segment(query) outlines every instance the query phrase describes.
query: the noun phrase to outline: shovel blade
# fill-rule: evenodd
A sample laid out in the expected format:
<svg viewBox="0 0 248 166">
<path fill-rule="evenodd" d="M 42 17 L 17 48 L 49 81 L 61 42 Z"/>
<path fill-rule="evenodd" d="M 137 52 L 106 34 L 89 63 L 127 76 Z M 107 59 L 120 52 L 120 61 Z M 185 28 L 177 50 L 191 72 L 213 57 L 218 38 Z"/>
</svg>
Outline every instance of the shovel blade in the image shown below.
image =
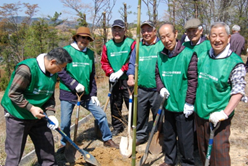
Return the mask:
<svg viewBox="0 0 248 166">
<path fill-rule="evenodd" d="M 120 153 L 124 156 L 129 158 L 132 154 L 132 138 L 130 137 L 121 137 L 120 146 L 119 145 L 120 149 Z"/>
<path fill-rule="evenodd" d="M 158 155 L 158 154 L 162 153 L 163 141 L 163 134 L 157 131 L 154 135 L 153 137 L 149 148 L 149 152 L 152 154 Z"/>
</svg>

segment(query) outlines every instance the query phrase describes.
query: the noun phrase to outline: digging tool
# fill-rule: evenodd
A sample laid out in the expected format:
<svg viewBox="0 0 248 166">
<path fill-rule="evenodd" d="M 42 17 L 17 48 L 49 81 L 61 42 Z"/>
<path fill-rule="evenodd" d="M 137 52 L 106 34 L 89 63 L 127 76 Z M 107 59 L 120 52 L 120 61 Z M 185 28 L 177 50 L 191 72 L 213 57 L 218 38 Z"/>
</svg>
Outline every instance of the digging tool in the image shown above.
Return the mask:
<svg viewBox="0 0 248 166">
<path fill-rule="evenodd" d="M 149 152 L 152 154 L 158 155 L 159 154 L 162 152 L 163 142 L 163 133 L 161 132 L 162 128 L 164 113 L 164 111 L 162 111 L 159 121 L 158 129 L 156 133 L 155 133 L 153 137 L 149 148 Z"/>
<path fill-rule="evenodd" d="M 210 162 L 211 153 L 212 149 L 213 141 L 215 131 L 219 128 L 220 124 L 220 121 L 214 129 L 212 122 L 211 124 L 210 122 L 210 136 L 208 146 L 206 157 L 205 164 L 205 166 L 209 166 Z"/>
<path fill-rule="evenodd" d="M 57 129 L 56 127 L 56 131 L 58 131 L 70 144 L 84 156 L 84 160 L 88 163 L 95 166 L 100 166 L 100 163 L 97 161 L 95 157 L 88 152 L 84 150 L 79 148 L 66 134 L 58 127 Z M 50 124 L 54 124 L 48 117 L 46 113 L 44 113 L 45 117 L 45 118 Z"/>
<path fill-rule="evenodd" d="M 132 94 L 129 90 L 129 107 L 128 120 L 127 137 L 121 137 L 120 145 L 119 148 L 120 146 L 120 151 L 122 155 L 126 157 L 130 157 L 132 154 L 132 140 L 133 142 L 131 135 L 131 123 L 132 107 Z"/>
<path fill-rule="evenodd" d="M 74 140 L 72 141 L 76 142 L 77 135 L 78 125 L 79 115 L 80 107 L 81 97 L 83 96 L 84 92 L 80 95 L 77 93 L 76 92 L 77 98 L 77 105 L 76 118 L 75 122 L 74 135 Z"/>
<path fill-rule="evenodd" d="M 115 80 L 115 81 L 111 87 L 110 85 L 110 90 L 109 91 L 107 100 L 104 107 L 104 113 L 106 111 L 107 107 L 107 106 L 109 102 L 113 87 L 115 86 L 118 81 L 119 80 Z M 100 129 L 96 120 L 94 122 L 95 129 L 96 137 L 100 139 L 102 138 L 102 134 Z"/>
<path fill-rule="evenodd" d="M 155 131 L 158 121 L 162 111 L 163 111 L 163 108 L 164 102 L 166 98 L 166 96 L 165 96 L 162 101 L 160 105 L 159 109 L 154 122 L 153 125 L 148 141 L 145 151 L 145 152 L 140 161 L 139 166 L 142 166 L 145 162 L 147 158 L 150 144 L 151 144 L 151 141 Z"/>
</svg>

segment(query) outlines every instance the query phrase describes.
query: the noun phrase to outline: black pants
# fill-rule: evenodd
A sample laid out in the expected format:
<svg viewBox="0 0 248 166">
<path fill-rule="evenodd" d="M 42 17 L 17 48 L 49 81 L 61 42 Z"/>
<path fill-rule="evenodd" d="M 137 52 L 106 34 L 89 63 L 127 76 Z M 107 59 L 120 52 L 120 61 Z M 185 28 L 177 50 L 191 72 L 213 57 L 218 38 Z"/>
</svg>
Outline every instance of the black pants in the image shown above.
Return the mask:
<svg viewBox="0 0 248 166">
<path fill-rule="evenodd" d="M 153 121 L 154 121 L 160 105 L 162 100 L 162 99 L 157 91 L 148 91 L 141 88 L 139 88 L 138 91 L 138 103 L 137 124 L 137 128 L 136 137 L 137 141 L 142 142 L 147 140 L 149 135 L 148 127 L 148 123 L 150 110 L 151 109 L 153 116 Z"/>
<path fill-rule="evenodd" d="M 48 166 L 57 165 L 55 161 L 54 144 L 53 136 L 51 130 L 47 127 L 47 123 L 44 119 L 36 120 L 25 120 L 14 118 L 14 117 L 10 115 L 10 116 L 5 118 L 6 120 L 6 132 L 5 149 L 7 157 L 6 160 L 5 165 L 8 166 L 16 166 L 18 165 L 20 161 L 25 147 L 27 136 L 29 135 L 34 145 L 36 154 L 38 159 L 38 163 L 42 166 Z M 7 113 L 6 110 L 5 113 Z"/>
<path fill-rule="evenodd" d="M 176 164 L 177 148 L 177 143 L 179 147 L 179 150 L 182 156 L 181 163 L 182 166 L 193 166 L 194 164 L 194 158 L 193 154 L 194 148 L 194 117 L 195 116 L 191 115 L 187 118 L 185 118 L 185 116 L 181 111 L 180 113 L 172 112 L 166 110 L 165 113 L 165 121 L 163 126 L 164 138 L 164 143 L 165 163 L 169 164 L 174 165 Z"/>
<path fill-rule="evenodd" d="M 110 98 L 111 115 L 112 119 L 112 125 L 115 131 L 116 130 L 122 130 L 124 127 L 122 119 L 122 109 L 123 99 L 128 110 L 129 102 L 129 94 L 128 89 L 127 80 L 118 80 L 118 81 L 113 87 L 112 92 Z M 129 90 L 132 92 L 132 89 Z M 111 84 L 113 84 L 112 82 Z"/>
</svg>

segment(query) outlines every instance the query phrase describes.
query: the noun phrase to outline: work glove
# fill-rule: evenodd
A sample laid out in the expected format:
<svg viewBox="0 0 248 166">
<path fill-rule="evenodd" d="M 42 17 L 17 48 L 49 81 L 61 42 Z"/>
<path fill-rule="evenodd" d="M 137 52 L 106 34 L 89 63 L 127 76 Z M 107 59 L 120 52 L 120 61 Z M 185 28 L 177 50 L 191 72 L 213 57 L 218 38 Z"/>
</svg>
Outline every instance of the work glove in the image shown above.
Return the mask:
<svg viewBox="0 0 248 166">
<path fill-rule="evenodd" d="M 210 114 L 210 116 L 209 121 L 213 123 L 215 128 L 217 124 L 217 123 L 224 120 L 228 119 L 228 117 L 222 109 L 220 112 L 214 112 Z"/>
<path fill-rule="evenodd" d="M 57 119 L 54 115 L 51 115 L 47 117 L 55 124 L 48 123 L 50 122 L 48 120 L 47 124 L 47 127 L 51 129 L 51 130 L 55 130 L 57 127 L 58 129 L 59 123 Z"/>
<path fill-rule="evenodd" d="M 85 89 L 85 87 L 81 84 L 79 83 L 76 87 L 75 89 L 77 93 L 83 92 Z"/>
<path fill-rule="evenodd" d="M 167 100 L 170 94 L 169 92 L 166 88 L 162 88 L 160 91 L 160 95 L 163 99 L 165 96 Z"/>
<path fill-rule="evenodd" d="M 185 103 L 184 107 L 184 111 L 183 112 L 186 118 L 188 118 L 194 111 L 194 106 L 192 104 L 186 103 Z"/>
<path fill-rule="evenodd" d="M 97 105 L 98 107 L 100 104 L 100 103 L 97 97 L 96 96 L 92 96 L 91 99 L 92 103 Z"/>
<path fill-rule="evenodd" d="M 121 69 L 116 72 L 111 74 L 110 77 L 110 82 L 114 82 L 120 78 L 123 74 L 124 73 Z"/>
</svg>

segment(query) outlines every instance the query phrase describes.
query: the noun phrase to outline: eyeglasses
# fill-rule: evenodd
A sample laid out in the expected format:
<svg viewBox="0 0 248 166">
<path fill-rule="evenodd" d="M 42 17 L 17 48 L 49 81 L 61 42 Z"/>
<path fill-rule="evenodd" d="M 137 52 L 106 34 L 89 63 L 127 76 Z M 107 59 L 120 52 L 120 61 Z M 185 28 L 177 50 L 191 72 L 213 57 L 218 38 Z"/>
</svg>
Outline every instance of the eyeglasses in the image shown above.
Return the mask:
<svg viewBox="0 0 248 166">
<path fill-rule="evenodd" d="M 83 39 L 86 39 L 90 41 L 92 39 L 89 37 L 83 36 L 79 36 Z"/>
<path fill-rule="evenodd" d="M 59 64 L 55 63 L 57 66 L 58 68 L 59 66 L 60 71 L 64 70 L 65 68 L 66 67 L 61 67 Z"/>
</svg>

